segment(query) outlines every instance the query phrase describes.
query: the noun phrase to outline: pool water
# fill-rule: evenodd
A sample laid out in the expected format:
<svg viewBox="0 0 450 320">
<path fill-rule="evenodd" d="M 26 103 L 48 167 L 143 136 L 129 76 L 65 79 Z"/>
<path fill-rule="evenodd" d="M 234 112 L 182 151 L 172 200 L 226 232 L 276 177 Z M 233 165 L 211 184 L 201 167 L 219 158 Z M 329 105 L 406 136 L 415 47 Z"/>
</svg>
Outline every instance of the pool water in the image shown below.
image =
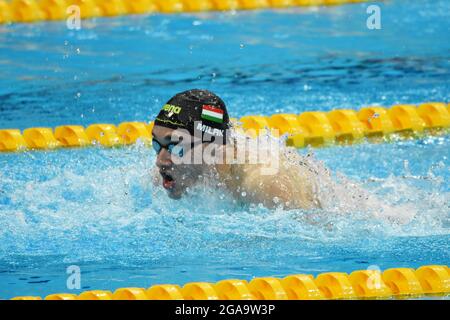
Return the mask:
<svg viewBox="0 0 450 320">
<path fill-rule="evenodd" d="M 349 181 L 393 206 L 410 208 L 417 213 L 410 223 L 399 225 L 368 217 L 366 213 L 351 209 L 342 214 L 323 212 L 315 225 L 304 221 L 312 212 L 273 210 L 236 204 L 227 196 L 205 184 L 180 201 L 169 200 L 162 188 L 153 186 L 150 175 L 155 159 L 153 151 L 140 145 L 116 149 L 92 148 L 0 155 L 0 299 L 21 295 L 45 295 L 57 292 L 77 293 L 89 289 L 113 290 L 120 287 L 147 287 L 153 284 L 210 281 L 232 278 L 250 279 L 255 276 L 283 276 L 296 273 L 345 272 L 366 268 L 415 267 L 427 264 L 449 264 L 450 226 L 450 136 L 441 136 L 387 143 L 298 150 L 302 154 L 311 153 L 315 159 L 330 168 L 336 181 L 352 186 Z M 448 40 L 450 3 L 446 1 L 396 1 L 378 3 L 382 10 L 382 30 L 366 29 L 366 3 L 326 8 L 177 15 L 132 16 L 84 21 L 80 31 L 69 31 L 62 22 L 0 26 L 0 128 L 21 128 L 69 124 L 114 123 L 152 120 L 164 102 L 176 92 L 195 87 L 213 90 L 223 97 L 233 118 L 251 114 L 298 113 L 308 110 L 358 109 L 364 105 L 450 101 L 450 44 Z M 68 290 L 66 268 L 71 265 L 80 266 L 82 274 L 80 290 Z"/>
</svg>

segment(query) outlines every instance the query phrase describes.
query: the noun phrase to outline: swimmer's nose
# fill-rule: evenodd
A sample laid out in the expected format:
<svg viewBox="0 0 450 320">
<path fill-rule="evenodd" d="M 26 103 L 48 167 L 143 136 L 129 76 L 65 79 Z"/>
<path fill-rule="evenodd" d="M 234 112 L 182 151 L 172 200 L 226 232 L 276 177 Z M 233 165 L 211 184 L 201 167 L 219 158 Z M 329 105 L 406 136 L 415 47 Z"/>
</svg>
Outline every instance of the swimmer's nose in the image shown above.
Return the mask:
<svg viewBox="0 0 450 320">
<path fill-rule="evenodd" d="M 160 168 L 171 166 L 173 164 L 171 159 L 171 155 L 169 151 L 165 148 L 163 148 L 157 156 L 156 161 L 156 165 Z"/>
</svg>

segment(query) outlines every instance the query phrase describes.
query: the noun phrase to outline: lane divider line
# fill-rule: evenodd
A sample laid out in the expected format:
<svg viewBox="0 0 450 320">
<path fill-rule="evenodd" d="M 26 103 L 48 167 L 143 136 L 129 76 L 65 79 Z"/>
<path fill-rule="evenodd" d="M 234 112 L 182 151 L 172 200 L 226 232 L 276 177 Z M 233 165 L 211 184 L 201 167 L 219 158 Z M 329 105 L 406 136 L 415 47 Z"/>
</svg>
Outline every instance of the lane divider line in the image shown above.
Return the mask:
<svg viewBox="0 0 450 320">
<path fill-rule="evenodd" d="M 318 147 L 336 144 L 350 144 L 365 141 L 389 140 L 394 134 L 396 138 L 422 137 L 429 135 L 447 133 L 450 126 L 450 104 L 435 102 L 422 103 L 417 107 L 413 105 L 395 105 L 388 109 L 379 106 L 365 107 L 357 111 L 350 109 L 340 109 L 327 112 L 319 111 L 310 111 L 299 114 L 277 114 L 269 116 L 255 115 L 245 116 L 239 119 L 232 119 L 234 125 L 250 135 L 257 135 L 275 129 L 282 135 L 287 134 L 286 144 L 290 146 L 301 148 L 308 146 Z M 99 145 L 106 147 L 115 147 L 133 144 L 140 140 L 147 144 L 151 144 L 151 133 L 154 123 L 136 122 L 125 122 L 116 126 L 112 124 L 91 124 L 87 128 L 77 125 L 65 125 L 59 126 L 54 129 L 41 127 L 29 128 L 22 131 L 15 129 L 0 129 L 0 152 L 13 152 L 31 150 L 46 150 L 64 147 L 81 147 Z"/>
<path fill-rule="evenodd" d="M 100 17 L 108 17 L 125 15 L 130 14 L 169 13 L 180 13 L 214 11 L 249 10 L 272 8 L 286 8 L 300 6 L 321 6 L 340 5 L 361 2 L 366 2 L 369 0 L 132 0 L 23 0 L 0 0 L 0 24 L 14 22 L 24 23 L 42 21 L 66 20 L 73 13 L 67 12 L 71 5 L 79 6 L 81 19 Z"/>
<path fill-rule="evenodd" d="M 237 279 L 222 280 L 215 283 L 203 282 L 186 283 L 183 287 L 175 284 L 162 284 L 154 285 L 147 289 L 143 288 L 121 288 L 114 291 L 102 290 L 92 290 L 83 292 L 79 295 L 63 293 L 47 295 L 44 300 L 276 300 L 369 299 L 389 299 L 419 297 L 427 295 L 438 296 L 448 295 L 450 291 L 450 268 L 445 265 L 427 265 L 417 269 L 407 268 L 391 268 L 382 272 L 378 270 L 357 270 L 349 274 L 342 272 L 329 272 L 320 274 L 315 277 L 309 274 L 301 274 L 289 275 L 283 278 L 270 277 L 254 278 L 250 281 Z M 43 300 L 38 296 L 18 296 L 11 300 Z"/>
</svg>

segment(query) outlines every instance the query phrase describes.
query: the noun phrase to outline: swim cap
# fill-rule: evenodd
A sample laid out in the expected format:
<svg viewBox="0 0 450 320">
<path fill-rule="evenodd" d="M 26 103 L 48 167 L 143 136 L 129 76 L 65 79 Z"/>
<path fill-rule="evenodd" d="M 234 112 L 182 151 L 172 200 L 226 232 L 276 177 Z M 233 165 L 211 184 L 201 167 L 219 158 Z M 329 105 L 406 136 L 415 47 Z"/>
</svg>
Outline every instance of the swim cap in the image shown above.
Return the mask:
<svg viewBox="0 0 450 320">
<path fill-rule="evenodd" d="M 226 133 L 230 126 L 229 116 L 224 102 L 217 95 L 207 90 L 194 89 L 175 94 L 162 108 L 155 120 L 155 125 L 166 127 L 173 129 L 185 129 L 193 136 L 201 136 L 203 142 L 213 142 L 226 144 L 227 140 Z"/>
</svg>

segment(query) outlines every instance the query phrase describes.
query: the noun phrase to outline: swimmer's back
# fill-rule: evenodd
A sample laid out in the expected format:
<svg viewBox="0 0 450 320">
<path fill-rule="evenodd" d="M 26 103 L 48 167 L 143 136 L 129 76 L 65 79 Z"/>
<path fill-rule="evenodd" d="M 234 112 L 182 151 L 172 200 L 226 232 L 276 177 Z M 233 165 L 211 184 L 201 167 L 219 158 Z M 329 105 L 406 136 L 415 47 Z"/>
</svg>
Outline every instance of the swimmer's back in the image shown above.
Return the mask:
<svg viewBox="0 0 450 320">
<path fill-rule="evenodd" d="M 300 165 L 301 161 L 301 156 L 281 154 L 278 169 L 272 174 L 267 174 L 267 166 L 262 164 L 234 164 L 222 168 L 221 173 L 223 179 L 229 190 L 233 193 L 235 197 L 245 201 L 257 204 L 262 203 L 265 207 L 272 208 L 281 206 L 287 209 L 309 209 L 316 208 L 320 206 L 314 195 L 315 182 L 316 178 L 312 171 L 305 165 Z"/>
</svg>

